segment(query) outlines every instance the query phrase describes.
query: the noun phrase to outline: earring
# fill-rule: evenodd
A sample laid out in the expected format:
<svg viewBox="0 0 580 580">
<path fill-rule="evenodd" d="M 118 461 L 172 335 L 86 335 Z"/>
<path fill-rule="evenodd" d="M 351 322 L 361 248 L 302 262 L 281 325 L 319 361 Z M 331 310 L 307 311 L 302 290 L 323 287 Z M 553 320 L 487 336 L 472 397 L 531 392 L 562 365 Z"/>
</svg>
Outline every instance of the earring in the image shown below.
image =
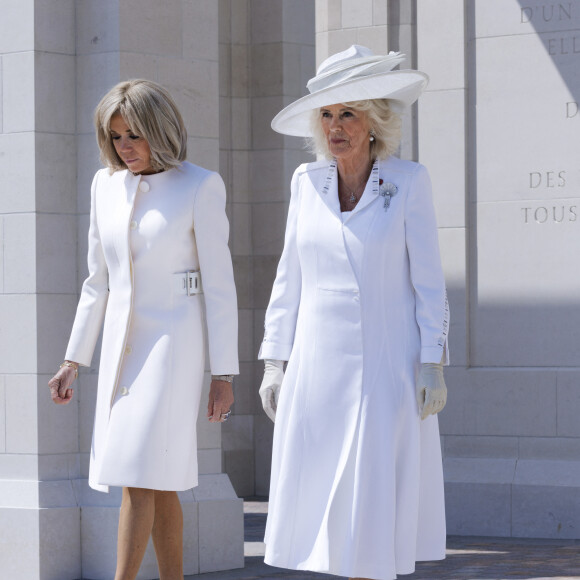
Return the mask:
<svg viewBox="0 0 580 580">
<path fill-rule="evenodd" d="M 374 132 L 371 132 L 370 135 L 369 139 L 371 143 L 372 142 L 375 141 L 375 136 Z"/>
</svg>

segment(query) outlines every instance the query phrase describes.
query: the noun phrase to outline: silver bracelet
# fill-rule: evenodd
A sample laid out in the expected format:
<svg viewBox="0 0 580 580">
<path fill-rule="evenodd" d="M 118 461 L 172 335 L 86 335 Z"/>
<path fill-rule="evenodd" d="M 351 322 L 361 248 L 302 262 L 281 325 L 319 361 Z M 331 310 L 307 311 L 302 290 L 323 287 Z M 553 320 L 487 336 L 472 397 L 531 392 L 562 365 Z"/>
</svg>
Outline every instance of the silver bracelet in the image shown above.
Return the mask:
<svg viewBox="0 0 580 580">
<path fill-rule="evenodd" d="M 231 383 L 233 382 L 234 375 L 229 374 L 231 375 L 211 375 L 211 379 L 213 380 L 217 380 L 224 381 Z"/>
</svg>

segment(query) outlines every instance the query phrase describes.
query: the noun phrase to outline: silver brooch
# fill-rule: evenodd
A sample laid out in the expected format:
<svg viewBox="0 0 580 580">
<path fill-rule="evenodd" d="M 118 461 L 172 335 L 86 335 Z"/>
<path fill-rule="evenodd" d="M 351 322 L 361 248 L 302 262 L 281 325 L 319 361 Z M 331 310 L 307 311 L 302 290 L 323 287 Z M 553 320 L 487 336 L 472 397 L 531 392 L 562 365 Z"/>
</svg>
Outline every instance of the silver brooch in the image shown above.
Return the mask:
<svg viewBox="0 0 580 580">
<path fill-rule="evenodd" d="M 391 182 L 383 183 L 383 179 L 379 179 L 379 195 L 384 196 L 384 204 L 383 206 L 385 211 L 387 211 L 390 205 L 391 199 L 393 196 L 397 194 L 398 190 L 397 186 Z"/>
</svg>

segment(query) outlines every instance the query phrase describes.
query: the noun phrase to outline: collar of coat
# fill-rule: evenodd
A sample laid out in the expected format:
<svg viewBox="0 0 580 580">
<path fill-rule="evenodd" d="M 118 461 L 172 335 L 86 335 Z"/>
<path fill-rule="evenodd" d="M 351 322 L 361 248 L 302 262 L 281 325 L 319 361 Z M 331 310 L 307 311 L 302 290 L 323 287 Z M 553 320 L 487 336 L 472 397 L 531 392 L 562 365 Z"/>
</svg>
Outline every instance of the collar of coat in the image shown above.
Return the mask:
<svg viewBox="0 0 580 580">
<path fill-rule="evenodd" d="M 336 160 L 332 160 L 321 164 L 319 173 L 311 182 L 324 203 L 337 218 L 342 221 L 339 198 L 338 197 L 338 173 Z M 371 173 L 361 197 L 357 204 L 350 214 L 345 218 L 345 222 L 364 209 L 379 197 L 380 165 L 379 161 L 375 160 L 372 168 Z M 326 173 L 323 171 L 326 166 Z"/>
</svg>

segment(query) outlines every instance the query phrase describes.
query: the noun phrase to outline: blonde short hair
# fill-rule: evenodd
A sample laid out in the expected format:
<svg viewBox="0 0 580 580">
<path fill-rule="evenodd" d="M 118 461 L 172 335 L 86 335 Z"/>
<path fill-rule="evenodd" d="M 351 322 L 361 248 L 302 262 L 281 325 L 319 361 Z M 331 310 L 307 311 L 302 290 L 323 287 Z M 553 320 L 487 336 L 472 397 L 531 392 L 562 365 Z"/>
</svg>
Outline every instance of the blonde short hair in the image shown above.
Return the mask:
<svg viewBox="0 0 580 580">
<path fill-rule="evenodd" d="M 349 102 L 341 104 L 357 111 L 366 113 L 370 129 L 376 139 L 369 142 L 371 158 L 385 159 L 397 151 L 401 137 L 401 117 L 391 109 L 388 99 L 374 99 Z M 320 111 L 321 107 L 313 110 L 310 123 L 312 136 L 308 140 L 310 150 L 315 154 L 320 154 L 328 159 L 332 159 L 325 134 L 322 128 Z"/>
<path fill-rule="evenodd" d="M 113 144 L 110 128 L 111 118 L 119 113 L 133 133 L 147 140 L 151 152 L 151 166 L 155 171 L 167 170 L 178 166 L 186 158 L 187 144 L 187 134 L 182 117 L 171 95 L 160 85 L 149 80 L 136 79 L 118 83 L 102 98 L 95 111 L 94 120 L 101 161 L 106 166 L 110 168 L 111 172 L 127 169 L 126 165 L 118 155 Z"/>
</svg>

